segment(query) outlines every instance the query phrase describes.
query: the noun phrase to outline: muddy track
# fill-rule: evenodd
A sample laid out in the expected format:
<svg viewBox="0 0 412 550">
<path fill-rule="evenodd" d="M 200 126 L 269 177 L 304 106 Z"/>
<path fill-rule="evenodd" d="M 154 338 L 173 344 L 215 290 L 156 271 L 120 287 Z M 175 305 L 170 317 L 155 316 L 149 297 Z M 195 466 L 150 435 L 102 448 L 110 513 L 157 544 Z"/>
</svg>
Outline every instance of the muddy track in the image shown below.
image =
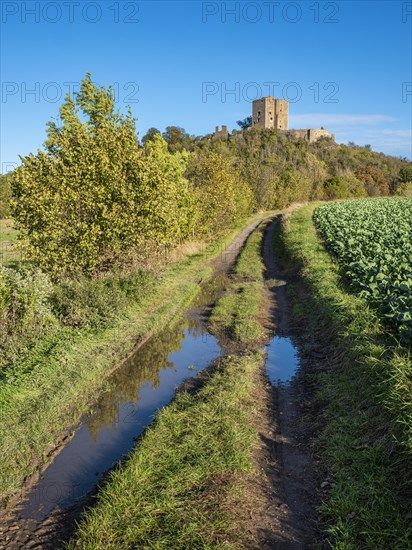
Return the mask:
<svg viewBox="0 0 412 550">
<path fill-rule="evenodd" d="M 33 484 L 33 479 L 30 479 L 18 498 L 14 500 L 13 505 L 0 513 L 0 550 L 7 549 L 19 550 L 28 549 L 58 549 L 70 535 L 77 520 L 86 506 L 92 505 L 93 499 L 97 492 L 97 487 L 86 495 L 81 501 L 67 510 L 63 511 L 57 508 L 43 520 L 37 521 L 30 519 L 25 519 L 20 516 L 19 512 L 27 494 Z M 249 236 L 263 220 L 261 219 L 253 222 L 243 229 L 241 233 L 228 245 L 222 248 L 220 255 L 211 262 L 214 274 L 225 273 L 230 270 Z M 192 313 L 197 317 L 203 313 L 197 310 Z M 58 451 L 53 455 L 53 459 L 64 446 L 60 444 Z M 134 353 L 145 344 L 146 340 L 135 349 Z M 206 308 L 210 308 L 210 303 Z"/>
<path fill-rule="evenodd" d="M 261 474 L 251 482 L 249 489 L 255 506 L 251 514 L 253 521 L 250 526 L 251 537 L 249 547 L 259 549 L 293 549 L 314 548 L 318 538 L 316 529 L 315 510 L 318 499 L 319 480 L 315 476 L 310 449 L 310 444 L 313 432 L 310 419 L 305 410 L 306 392 L 304 377 L 305 365 L 300 355 L 300 365 L 297 373 L 290 383 L 272 386 L 266 375 L 262 374 L 260 383 L 262 390 L 257 398 L 258 418 L 258 427 L 260 438 L 260 445 L 255 457 L 255 470 Z M 274 229 L 280 219 L 276 219 L 268 228 L 265 235 L 262 254 L 266 268 L 265 277 L 268 283 L 276 280 L 276 286 L 268 285 L 268 316 L 272 321 L 272 330 L 274 335 L 291 338 L 298 351 L 301 344 L 299 335 L 295 333 L 291 319 L 289 302 L 287 294 L 288 281 L 276 264 L 276 253 L 272 246 Z"/>
</svg>

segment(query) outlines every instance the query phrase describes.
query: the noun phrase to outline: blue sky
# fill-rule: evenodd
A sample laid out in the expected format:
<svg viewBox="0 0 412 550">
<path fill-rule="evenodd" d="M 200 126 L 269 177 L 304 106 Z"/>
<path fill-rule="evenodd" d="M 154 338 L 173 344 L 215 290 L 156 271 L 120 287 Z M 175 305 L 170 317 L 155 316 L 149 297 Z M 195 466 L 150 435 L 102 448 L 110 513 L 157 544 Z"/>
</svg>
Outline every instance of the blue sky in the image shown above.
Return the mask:
<svg viewBox="0 0 412 550">
<path fill-rule="evenodd" d="M 251 114 L 251 99 L 270 94 L 290 100 L 290 128 L 325 127 L 335 134 L 338 142 L 352 141 L 392 155 L 411 158 L 412 90 L 411 36 L 412 32 L 412 3 L 390 1 L 344 2 L 218 1 L 155 2 L 77 1 L 2 1 L 1 5 L 1 163 L 3 172 L 23 155 L 36 151 L 44 143 L 46 122 L 56 116 L 65 93 L 78 87 L 86 72 L 91 72 L 96 83 L 116 86 L 118 108 L 123 109 L 130 103 L 141 137 L 151 125 L 163 130 L 167 125 L 179 125 L 196 136 L 211 132 L 218 123 L 235 129 L 237 120 Z"/>
</svg>

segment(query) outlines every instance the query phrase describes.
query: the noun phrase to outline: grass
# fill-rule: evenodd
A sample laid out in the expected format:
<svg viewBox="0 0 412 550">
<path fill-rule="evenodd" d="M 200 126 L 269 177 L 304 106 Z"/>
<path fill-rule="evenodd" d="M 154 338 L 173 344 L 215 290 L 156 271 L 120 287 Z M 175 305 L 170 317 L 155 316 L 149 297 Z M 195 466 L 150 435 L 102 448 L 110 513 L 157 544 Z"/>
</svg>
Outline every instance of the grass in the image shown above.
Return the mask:
<svg viewBox="0 0 412 550">
<path fill-rule="evenodd" d="M 258 320 L 259 311 L 262 300 L 262 290 L 261 285 L 257 282 L 248 282 L 246 283 L 231 283 L 229 292 L 220 299 L 213 310 L 210 318 L 209 327 L 213 333 L 223 332 L 231 339 L 239 343 L 243 343 L 248 344 L 254 342 L 262 342 L 265 338 L 266 332 Z"/>
<path fill-rule="evenodd" d="M 238 228 L 223 239 L 175 264 L 163 273 L 154 289 L 138 303 L 131 303 L 127 311 L 110 327 L 99 329 L 86 329 L 64 328 L 41 339 L 29 353 L 1 371 L 0 378 L 0 498 L 7 498 L 17 492 L 22 485 L 25 478 L 35 472 L 39 464 L 47 462 L 49 452 L 53 450 L 60 439 L 77 422 L 100 391 L 107 377 L 134 349 L 137 343 L 150 333 L 157 333 L 169 323 L 196 295 L 199 289 L 199 280 L 207 280 L 213 273 L 208 261 L 219 255 L 238 232 Z"/>
<path fill-rule="evenodd" d="M 11 262 L 21 259 L 21 254 L 17 247 L 17 238 L 18 232 L 13 227 L 13 221 L 10 219 L 0 219 L 0 265 L 7 265 Z"/>
<path fill-rule="evenodd" d="M 243 251 L 236 264 L 233 276 L 227 292 L 217 303 L 211 314 L 209 325 L 212 332 L 217 333 L 222 332 L 235 342 L 243 344 L 261 343 L 267 336 L 267 332 L 258 319 L 262 301 L 262 283 L 264 267 L 261 257 L 261 247 L 262 237 L 268 222 L 264 222 L 249 238 Z"/>
<path fill-rule="evenodd" d="M 261 257 L 262 241 L 262 236 L 269 222 L 267 221 L 262 223 L 259 229 L 250 236 L 235 266 L 234 273 L 240 277 L 243 277 L 249 280 L 261 281 L 264 273 L 264 265 Z"/>
<path fill-rule="evenodd" d="M 227 302 L 223 296 L 217 305 L 231 319 L 236 312 L 238 335 L 235 340 L 249 343 L 250 349 L 244 349 L 242 356 L 229 356 L 220 360 L 198 393 L 180 392 L 171 404 L 158 413 L 154 424 L 146 431 L 124 465 L 115 470 L 99 493 L 96 506 L 86 513 L 68 547 L 94 549 L 103 548 L 119 549 L 145 548 L 168 549 L 172 548 L 193 549 L 245 548 L 238 523 L 241 511 L 247 509 L 248 497 L 245 491 L 244 479 L 252 472 L 252 453 L 258 441 L 253 396 L 259 382 L 256 375 L 263 366 L 263 352 L 255 350 L 256 341 L 252 343 L 248 327 L 253 313 L 239 315 L 238 304 L 229 293 Z M 263 278 L 263 266 L 260 259 L 261 242 L 263 231 L 262 226 L 250 236 L 234 271 L 242 270 L 242 276 L 257 278 L 244 283 L 246 292 L 249 286 L 255 300 L 262 300 Z"/>
<path fill-rule="evenodd" d="M 390 548 L 404 549 L 412 547 L 412 518 L 410 502 L 412 490 L 412 365 L 409 351 L 393 344 L 393 340 L 386 334 L 376 315 L 363 300 L 347 292 L 336 265 L 319 241 L 312 222 L 313 205 L 294 211 L 281 234 L 277 233 L 275 246 L 283 253 L 283 263 L 303 279 L 291 286 L 294 314 L 310 353 L 310 341 L 323 342 L 325 358 L 321 368 L 313 369 L 312 380 L 318 388 L 317 402 L 324 415 L 324 425 L 317 442 L 321 463 L 333 482 L 320 510 L 322 515 L 330 546 L 337 549 Z"/>
</svg>

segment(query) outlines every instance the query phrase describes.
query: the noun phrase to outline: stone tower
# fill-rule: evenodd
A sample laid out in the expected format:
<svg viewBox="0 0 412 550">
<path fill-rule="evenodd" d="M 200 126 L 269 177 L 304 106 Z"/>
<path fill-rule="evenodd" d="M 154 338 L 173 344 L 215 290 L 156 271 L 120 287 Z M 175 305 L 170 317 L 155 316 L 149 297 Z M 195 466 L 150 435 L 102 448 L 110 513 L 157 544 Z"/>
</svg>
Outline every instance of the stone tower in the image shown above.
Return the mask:
<svg viewBox="0 0 412 550">
<path fill-rule="evenodd" d="M 263 98 L 253 101 L 252 112 L 252 126 L 256 126 L 264 128 L 273 128 L 281 130 L 288 130 L 288 102 L 285 100 L 275 98 L 271 96 L 268 96 Z"/>
</svg>

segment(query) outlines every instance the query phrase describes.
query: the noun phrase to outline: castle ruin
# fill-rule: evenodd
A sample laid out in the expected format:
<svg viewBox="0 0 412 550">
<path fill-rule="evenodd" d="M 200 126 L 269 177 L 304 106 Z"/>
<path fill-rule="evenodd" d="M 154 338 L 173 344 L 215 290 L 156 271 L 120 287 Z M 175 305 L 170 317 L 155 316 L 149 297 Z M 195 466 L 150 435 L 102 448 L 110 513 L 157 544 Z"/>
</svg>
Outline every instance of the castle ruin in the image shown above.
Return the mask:
<svg viewBox="0 0 412 550">
<path fill-rule="evenodd" d="M 226 125 L 222 125 L 222 129 L 220 131 L 219 126 L 216 126 L 214 135 L 212 136 L 216 139 L 225 138 L 227 139 L 229 137 L 229 133 Z"/>
<path fill-rule="evenodd" d="M 280 130 L 288 130 L 288 102 L 285 100 L 275 98 L 271 96 L 268 96 L 263 98 L 253 101 L 252 108 L 252 126 L 255 127 L 255 126 L 263 128 L 272 128 Z"/>
<path fill-rule="evenodd" d="M 253 101 L 252 106 L 252 127 L 257 127 L 267 129 L 274 129 L 284 132 L 294 139 L 302 139 L 310 143 L 314 143 L 319 139 L 323 137 L 328 137 L 335 138 L 334 134 L 330 135 L 326 129 L 293 129 L 289 130 L 289 105 L 288 101 L 270 96 L 267 96 Z M 229 133 L 226 126 L 222 126 L 222 131 L 217 126 L 213 137 L 216 139 L 229 137 Z"/>
</svg>

